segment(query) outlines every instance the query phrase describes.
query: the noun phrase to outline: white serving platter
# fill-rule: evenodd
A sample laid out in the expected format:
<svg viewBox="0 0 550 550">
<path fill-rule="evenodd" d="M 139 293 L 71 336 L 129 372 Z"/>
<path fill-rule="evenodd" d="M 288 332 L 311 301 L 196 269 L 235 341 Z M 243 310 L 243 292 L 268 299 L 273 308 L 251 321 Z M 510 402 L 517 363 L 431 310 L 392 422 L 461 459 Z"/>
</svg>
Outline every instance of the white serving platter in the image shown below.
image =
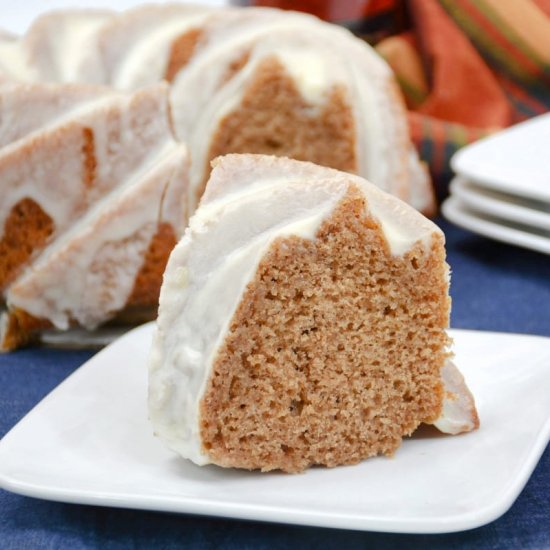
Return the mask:
<svg viewBox="0 0 550 550">
<path fill-rule="evenodd" d="M 132 331 L 97 354 L 59 386 L 0 441 L 0 486 L 10 491 L 34 497 L 66 502 L 207 515 L 305 525 L 392 532 L 423 533 L 451 532 L 472 528 L 494 520 L 510 507 L 526 483 L 550 437 L 550 339 L 531 336 L 453 330 L 457 362 L 476 398 L 481 424 L 479 431 L 459 436 L 436 435 L 426 430 L 405 442 L 393 458 L 373 458 L 353 467 L 315 468 L 298 475 L 227 470 L 215 466 L 199 467 L 172 454 L 153 436 L 146 409 L 147 378 L 146 361 L 153 326 L 149 323 Z"/>
</svg>

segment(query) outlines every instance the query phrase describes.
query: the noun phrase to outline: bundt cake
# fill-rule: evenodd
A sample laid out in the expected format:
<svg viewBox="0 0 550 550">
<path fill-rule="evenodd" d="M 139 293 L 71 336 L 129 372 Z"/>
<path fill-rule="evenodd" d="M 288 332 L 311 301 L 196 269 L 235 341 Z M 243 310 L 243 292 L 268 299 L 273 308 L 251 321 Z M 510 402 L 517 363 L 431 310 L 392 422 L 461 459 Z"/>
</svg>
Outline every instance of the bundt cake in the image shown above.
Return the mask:
<svg viewBox="0 0 550 550">
<path fill-rule="evenodd" d="M 310 466 L 352 464 L 370 456 L 394 454 L 404 436 L 412 433 L 421 423 L 430 423 L 451 434 L 476 429 L 478 422 L 474 402 L 452 360 L 446 330 L 449 319 L 449 270 L 445 261 L 444 236 L 436 226 L 411 207 L 359 177 L 305 162 L 260 155 L 230 155 L 217 159 L 204 195 L 183 237 L 170 256 L 161 289 L 159 315 L 149 362 L 149 414 L 156 434 L 176 452 L 200 465 L 212 463 L 227 467 L 298 472 Z"/>
<path fill-rule="evenodd" d="M 17 83 L 0 81 L 0 286 L 7 308 L 0 325 L 0 348 L 12 349 L 28 341 L 36 331 L 50 326 L 65 330 L 72 323 L 92 328 L 123 312 L 155 318 L 162 275 L 168 255 L 182 233 L 187 221 L 187 181 L 188 165 L 186 147 L 175 140 L 170 124 L 167 85 L 158 84 L 133 92 L 117 92 L 108 88 L 78 84 Z"/>
<path fill-rule="evenodd" d="M 1 322 L 0 347 L 6 349 L 22 344 L 43 327 L 65 328 L 75 323 L 90 327 L 143 309 L 154 312 L 166 257 L 203 193 L 213 158 L 228 153 L 261 153 L 293 157 L 365 176 L 379 186 L 427 213 L 434 206 L 429 180 L 410 143 L 403 104 L 390 69 L 370 47 L 344 30 L 307 15 L 271 9 L 209 8 L 180 4 L 147 5 L 122 13 L 106 10 L 57 11 L 38 18 L 22 38 L 0 32 L 0 289 L 9 310 Z M 67 262 L 81 276 L 62 293 L 57 262 Z M 116 217 L 129 216 L 128 232 L 110 239 L 106 232 Z M 188 186 L 184 181 L 185 153 L 175 140 L 188 144 L 191 161 Z M 119 202 L 124 196 L 134 204 L 132 214 Z M 133 193 L 148 195 L 150 212 Z M 103 271 L 101 276 L 82 276 L 86 269 Z M 84 238 L 97 237 L 86 252 Z M 101 259 L 96 262 L 90 253 L 96 246 Z M 137 218 L 145 224 L 157 223 L 144 231 Z M 173 179 L 167 176 L 167 167 L 172 166 Z M 144 242 L 151 241 L 144 256 Z M 127 259 L 131 249 L 137 256 Z"/>
<path fill-rule="evenodd" d="M 347 31 L 308 15 L 266 8 L 233 8 L 215 9 L 177 4 L 143 6 L 123 13 L 79 10 L 53 13 L 39 18 L 23 37 L 0 39 L 0 69 L 6 78 L 36 82 L 74 82 L 106 85 L 121 90 L 133 90 L 165 80 L 171 83 L 171 109 L 176 136 L 188 144 L 191 154 L 190 199 L 193 208 L 203 192 L 213 158 L 228 153 L 260 153 L 292 157 L 359 174 L 425 212 L 433 210 L 433 197 L 426 171 L 420 163 L 409 139 L 404 105 L 391 71 L 373 49 Z"/>
</svg>

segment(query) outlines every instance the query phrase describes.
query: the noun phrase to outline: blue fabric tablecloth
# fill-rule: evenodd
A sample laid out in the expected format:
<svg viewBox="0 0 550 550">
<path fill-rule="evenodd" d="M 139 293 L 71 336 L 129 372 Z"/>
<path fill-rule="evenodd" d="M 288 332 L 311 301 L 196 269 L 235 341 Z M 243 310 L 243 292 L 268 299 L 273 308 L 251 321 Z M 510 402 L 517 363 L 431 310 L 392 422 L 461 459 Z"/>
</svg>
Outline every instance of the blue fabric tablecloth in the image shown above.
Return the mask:
<svg viewBox="0 0 550 550">
<path fill-rule="evenodd" d="M 477 548 L 550 549 L 550 451 L 548 447 L 528 484 L 509 512 L 489 525 L 465 532 L 445 535 L 403 535 L 346 531 L 147 512 L 55 503 L 23 497 L 0 490 L 0 548 L 4 550 L 25 548 L 236 548 L 352 548 L 411 549 L 438 548 L 444 549 Z M 550 335 L 550 257 L 484 239 L 439 220 L 447 236 L 448 259 L 452 269 L 453 327 Z M 52 389 L 93 354 L 89 351 L 31 350 L 0 356 L 0 436 L 4 434 Z"/>
</svg>

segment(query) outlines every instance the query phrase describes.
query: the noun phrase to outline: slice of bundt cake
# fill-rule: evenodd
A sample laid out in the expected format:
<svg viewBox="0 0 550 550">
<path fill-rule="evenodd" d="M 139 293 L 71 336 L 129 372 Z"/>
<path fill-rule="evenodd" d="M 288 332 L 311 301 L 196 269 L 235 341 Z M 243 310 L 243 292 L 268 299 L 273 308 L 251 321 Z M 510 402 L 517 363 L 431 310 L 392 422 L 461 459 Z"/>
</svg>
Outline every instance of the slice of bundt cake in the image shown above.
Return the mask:
<svg viewBox="0 0 550 550">
<path fill-rule="evenodd" d="M 159 316 L 149 363 L 149 414 L 156 434 L 174 450 L 198 464 L 214 463 L 226 467 L 297 472 L 316 464 L 329 466 L 352 464 L 370 456 L 394 454 L 404 436 L 412 433 L 420 423 L 433 423 L 446 432 L 457 433 L 478 427 L 474 403 L 461 377 L 450 361 L 448 327 L 450 302 L 448 294 L 449 275 L 442 232 L 415 210 L 357 176 L 290 159 L 253 155 L 230 155 L 217 159 L 204 196 L 184 236 L 170 256 L 161 291 Z"/>
</svg>

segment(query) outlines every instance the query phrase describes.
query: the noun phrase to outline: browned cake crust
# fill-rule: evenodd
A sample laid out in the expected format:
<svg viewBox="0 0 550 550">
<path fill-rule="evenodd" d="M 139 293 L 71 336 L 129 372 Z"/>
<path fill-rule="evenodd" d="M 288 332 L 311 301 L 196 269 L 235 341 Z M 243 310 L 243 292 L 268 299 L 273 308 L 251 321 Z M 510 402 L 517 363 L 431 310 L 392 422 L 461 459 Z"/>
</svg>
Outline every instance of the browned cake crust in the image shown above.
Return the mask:
<svg viewBox="0 0 550 550">
<path fill-rule="evenodd" d="M 182 68 L 185 67 L 193 55 L 196 47 L 203 35 L 203 30 L 199 28 L 195 29 L 192 29 L 176 38 L 171 45 L 170 53 L 165 74 L 165 78 L 168 82 L 172 82 Z"/>
<path fill-rule="evenodd" d="M 18 202 L 12 209 L 4 225 L 2 237 L 0 241 L 0 291 L 4 292 L 7 287 L 18 275 L 34 254 L 40 251 L 48 244 L 56 229 L 54 222 L 48 214 L 33 200 L 27 197 Z M 97 162 L 95 155 L 95 138 L 91 128 L 85 127 L 81 129 L 82 134 L 81 159 L 83 169 L 82 174 L 83 183 L 87 189 L 93 187 L 95 181 Z"/>
<path fill-rule="evenodd" d="M 84 169 L 84 182 L 87 188 L 89 188 L 93 186 L 96 177 L 97 161 L 95 155 L 95 137 L 92 129 L 86 127 L 82 129 L 83 135 L 83 144 L 82 149 Z"/>
<path fill-rule="evenodd" d="M 132 308 L 141 308 L 158 304 L 160 289 L 164 272 L 168 258 L 177 241 L 174 231 L 171 225 L 167 223 L 161 223 L 151 241 L 142 266 L 136 277 L 132 292 L 127 302 L 127 307 Z"/>
<path fill-rule="evenodd" d="M 243 69 L 248 62 L 250 57 L 250 50 L 245 50 L 230 63 L 225 74 L 223 76 L 221 80 L 222 84 L 226 83 L 232 79 L 236 74 Z"/>
<path fill-rule="evenodd" d="M 27 345 L 33 342 L 37 337 L 39 332 L 53 327 L 51 323 L 45 319 L 36 318 L 23 310 L 17 309 L 13 309 L 6 313 L 5 322 L 6 324 L 2 332 L 2 340 L 0 343 L 0 351 L 11 351 Z"/>
<path fill-rule="evenodd" d="M 349 172 L 355 172 L 357 168 L 355 145 L 355 127 L 352 109 L 342 88 L 335 86 L 321 107 L 314 107 L 305 101 L 293 81 L 276 57 L 270 57 L 263 60 L 255 70 L 255 77 L 246 88 L 240 106 L 222 119 L 212 138 L 207 160 L 206 179 L 209 173 L 211 160 L 226 153 L 255 153 L 290 157 L 299 160 L 305 160 Z M 207 179 L 197 191 L 197 201 L 202 196 Z M 237 62 L 235 70 L 240 68 Z"/>
<path fill-rule="evenodd" d="M 437 235 L 429 252 L 419 244 L 402 257 L 391 255 L 378 223 L 366 214 L 364 196 L 357 189 L 351 190 L 330 218 L 324 222 L 313 241 L 295 236 L 277 239 L 265 255 L 232 320 L 227 335 L 218 352 L 200 407 L 203 447 L 214 463 L 229 467 L 297 472 L 315 464 L 330 466 L 355 463 L 370 456 L 395 453 L 403 436 L 412 433 L 421 422 L 434 420 L 441 412 L 443 390 L 439 373 L 447 356 L 449 303 L 443 238 Z"/>
<path fill-rule="evenodd" d="M 45 246 L 54 230 L 54 223 L 50 216 L 44 212 L 36 202 L 29 198 L 25 198 L 15 204 L 6 220 L 0 242 L 0 289 L 2 293 L 8 285 L 14 280 L 21 268 L 31 257 L 34 251 Z"/>
</svg>

